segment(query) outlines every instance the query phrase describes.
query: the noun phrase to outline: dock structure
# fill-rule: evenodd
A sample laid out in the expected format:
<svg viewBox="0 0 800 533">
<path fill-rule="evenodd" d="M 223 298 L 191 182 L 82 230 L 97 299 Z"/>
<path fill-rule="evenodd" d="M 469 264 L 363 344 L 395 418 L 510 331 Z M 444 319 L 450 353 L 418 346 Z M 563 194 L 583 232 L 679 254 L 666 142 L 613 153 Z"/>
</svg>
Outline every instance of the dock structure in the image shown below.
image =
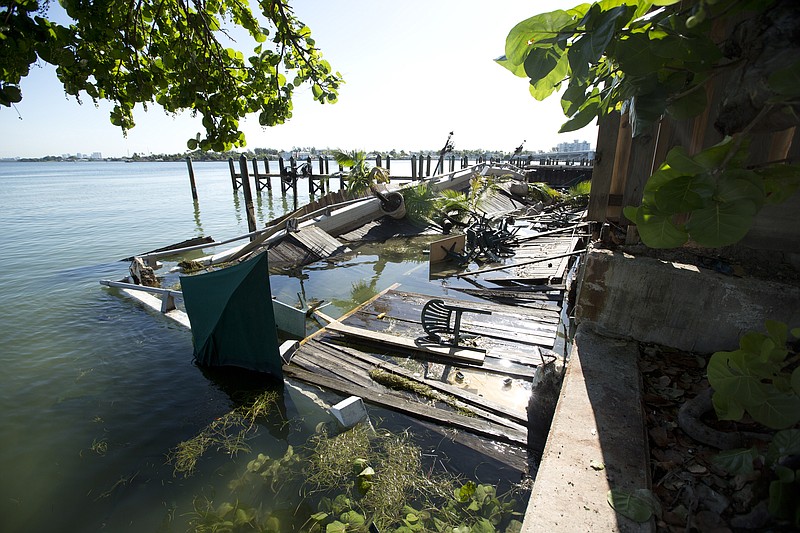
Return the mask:
<svg viewBox="0 0 800 533">
<path fill-rule="evenodd" d="M 446 303 L 466 305 L 489 314 L 465 313 L 461 329 L 464 340 L 456 346 L 434 342 L 428 338 L 422 327 L 420 309 L 431 296 L 393 289 L 384 292 L 339 320 L 332 320 L 315 335 L 305 340 L 284 368 L 284 375 L 344 394 L 360 396 L 367 402 L 447 427 L 455 428 L 495 440 L 524 447 L 528 445 L 527 410 L 532 381 L 539 367 L 558 358 L 552 349 L 556 339 L 559 318 L 557 309 L 528 309 L 488 302 L 468 302 L 444 297 Z"/>
</svg>

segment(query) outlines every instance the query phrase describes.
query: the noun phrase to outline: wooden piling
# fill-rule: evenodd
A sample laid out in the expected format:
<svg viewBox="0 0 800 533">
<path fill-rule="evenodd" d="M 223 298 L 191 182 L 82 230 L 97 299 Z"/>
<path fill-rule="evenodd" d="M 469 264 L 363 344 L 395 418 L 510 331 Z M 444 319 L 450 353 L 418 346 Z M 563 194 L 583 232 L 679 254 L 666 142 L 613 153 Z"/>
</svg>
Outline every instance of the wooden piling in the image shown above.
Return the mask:
<svg viewBox="0 0 800 533">
<path fill-rule="evenodd" d="M 386 159 L 386 170 L 389 171 L 390 169 L 390 163 L 391 159 L 390 155 L 387 154 Z"/>
<path fill-rule="evenodd" d="M 228 160 L 233 190 L 235 193 L 239 187 L 237 180 L 237 175 L 235 169 L 233 158 L 229 156 Z"/>
<path fill-rule="evenodd" d="M 247 167 L 247 159 L 245 155 L 241 155 L 239 161 L 241 176 L 241 181 L 245 199 L 245 205 L 248 224 L 248 229 L 250 233 L 256 231 L 256 223 L 252 196 Z M 252 240 L 255 237 L 251 237 Z"/>
<path fill-rule="evenodd" d="M 431 174 L 431 156 L 432 155 L 428 154 L 427 159 L 426 171 L 426 175 L 428 178 Z"/>
<path fill-rule="evenodd" d="M 418 161 L 419 166 L 418 169 L 418 176 L 421 180 L 423 177 L 423 172 L 424 158 L 420 152 L 420 155 Z"/>
<path fill-rule="evenodd" d="M 192 165 L 192 161 L 191 157 L 186 156 L 186 160 L 190 182 L 192 196 L 194 201 L 197 201 L 198 199 L 196 187 L 195 178 Z"/>
<path fill-rule="evenodd" d="M 411 165 L 412 181 L 416 179 L 417 177 L 417 159 L 416 155 L 412 155 L 411 160 Z"/>
</svg>

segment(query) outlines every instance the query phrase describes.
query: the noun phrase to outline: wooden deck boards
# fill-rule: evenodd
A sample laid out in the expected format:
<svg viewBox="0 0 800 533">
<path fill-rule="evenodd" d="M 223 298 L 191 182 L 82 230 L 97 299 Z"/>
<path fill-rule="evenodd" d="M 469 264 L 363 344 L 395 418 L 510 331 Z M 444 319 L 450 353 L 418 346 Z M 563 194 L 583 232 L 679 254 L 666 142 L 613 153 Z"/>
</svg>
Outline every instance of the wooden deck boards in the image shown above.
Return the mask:
<svg viewBox="0 0 800 533">
<path fill-rule="evenodd" d="M 504 305 L 487 301 L 467 302 L 450 297 L 442 297 L 447 302 L 491 311 L 491 315 L 463 313 L 462 331 L 468 336 L 477 336 L 470 341 L 486 353 L 473 350 L 455 350 L 451 347 L 438 345 L 438 354 L 418 348 L 426 343 L 420 321 L 420 309 L 431 296 L 396 290 L 388 290 L 306 340 L 284 368 L 286 376 L 309 382 L 340 393 L 360 396 L 366 401 L 429 422 L 516 445 L 527 446 L 527 408 L 505 400 L 502 389 L 512 383 L 529 390 L 537 367 L 550 358 L 559 319 L 557 309 L 529 309 Z M 438 394 L 449 395 L 450 401 L 435 400 L 407 391 L 392 390 L 373 380 L 369 372 L 378 369 L 427 386 Z M 453 379 L 459 369 L 469 373 L 478 372 L 495 387 L 491 392 Z M 451 379 L 445 382 L 428 375 L 430 364 L 439 369 L 448 368 Z M 409 366 L 408 358 L 417 361 Z M 527 294 L 541 294 L 529 290 Z"/>
</svg>

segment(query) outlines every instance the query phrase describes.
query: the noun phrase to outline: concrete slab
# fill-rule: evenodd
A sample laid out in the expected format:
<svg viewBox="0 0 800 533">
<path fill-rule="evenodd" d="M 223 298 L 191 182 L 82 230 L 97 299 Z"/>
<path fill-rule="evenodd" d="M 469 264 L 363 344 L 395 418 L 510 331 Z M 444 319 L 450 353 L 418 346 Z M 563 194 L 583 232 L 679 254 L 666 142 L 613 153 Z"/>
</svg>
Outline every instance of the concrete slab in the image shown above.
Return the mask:
<svg viewBox="0 0 800 533">
<path fill-rule="evenodd" d="M 599 336 L 586 325 L 581 325 L 577 331 L 561 392 L 524 521 L 522 532 L 649 532 L 654 530 L 654 522 L 639 524 L 616 513 L 607 502 L 607 493 L 611 488 L 632 492 L 642 488 L 650 488 L 648 451 L 641 400 L 640 374 L 638 368 L 638 347 L 636 343 Z M 606 467 L 601 471 L 592 467 L 601 463 Z"/>
<path fill-rule="evenodd" d="M 724 275 L 694 266 L 643 257 L 636 257 L 617 251 L 595 249 L 587 254 L 576 310 L 577 322 L 591 322 L 597 331 L 610 336 L 625 337 L 684 350 L 706 353 L 737 349 L 740 336 L 750 330 L 763 331 L 766 319 L 783 321 L 791 327 L 800 327 L 800 287 L 762 280 Z"/>
</svg>

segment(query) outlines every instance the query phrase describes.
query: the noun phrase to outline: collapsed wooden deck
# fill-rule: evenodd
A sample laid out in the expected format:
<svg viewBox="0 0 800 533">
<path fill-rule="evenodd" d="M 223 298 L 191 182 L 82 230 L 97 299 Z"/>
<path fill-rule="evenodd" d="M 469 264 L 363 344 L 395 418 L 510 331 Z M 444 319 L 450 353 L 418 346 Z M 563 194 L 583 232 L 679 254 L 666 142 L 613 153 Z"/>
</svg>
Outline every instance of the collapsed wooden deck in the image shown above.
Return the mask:
<svg viewBox="0 0 800 533">
<path fill-rule="evenodd" d="M 368 402 L 424 420 L 515 445 L 527 447 L 527 406 L 532 380 L 538 367 L 556 357 L 553 351 L 559 318 L 557 309 L 528 309 L 487 302 L 466 302 L 448 298 L 443 300 L 491 312 L 487 315 L 464 313 L 461 332 L 471 337 L 458 349 L 433 343 L 425 338 L 420 319 L 420 309 L 429 296 L 396 290 L 388 290 L 339 321 L 334 321 L 327 327 L 305 341 L 284 369 L 285 375 L 344 394 L 360 396 Z M 433 393 L 422 396 L 407 390 L 393 390 L 374 378 L 375 371 L 382 371 L 428 388 Z"/>
</svg>

